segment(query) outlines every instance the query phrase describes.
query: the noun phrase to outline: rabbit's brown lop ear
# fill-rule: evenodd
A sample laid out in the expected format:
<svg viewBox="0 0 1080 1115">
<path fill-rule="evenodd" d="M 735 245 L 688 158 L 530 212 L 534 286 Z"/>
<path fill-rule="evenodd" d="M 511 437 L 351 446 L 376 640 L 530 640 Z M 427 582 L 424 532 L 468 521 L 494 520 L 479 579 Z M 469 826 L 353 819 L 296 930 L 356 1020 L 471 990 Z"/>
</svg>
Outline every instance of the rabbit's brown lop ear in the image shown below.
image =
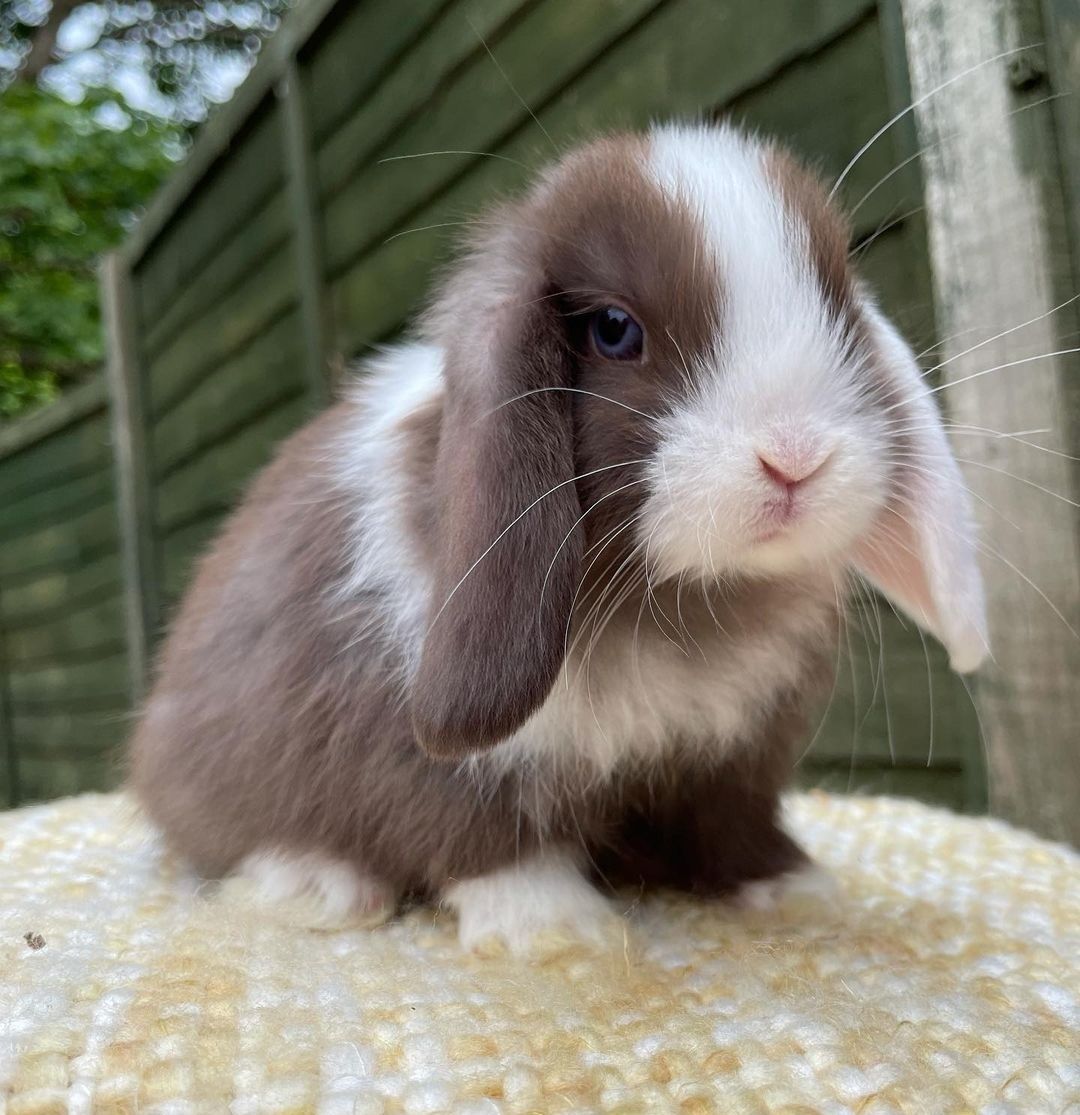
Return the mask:
<svg viewBox="0 0 1080 1115">
<path fill-rule="evenodd" d="M 469 298 L 455 299 L 453 283 L 439 319 L 460 335 L 444 342 L 446 391 L 435 479 L 440 520 L 427 634 L 411 693 L 412 722 L 419 741 L 432 756 L 454 758 L 494 745 L 517 729 L 549 694 L 563 660 L 565 631 L 582 563 L 580 508 L 575 485 L 571 393 L 550 389 L 570 386 L 571 360 L 556 309 L 524 265 L 519 279 L 507 283 L 507 271 L 485 284 L 495 292 L 476 294 L 476 287 L 487 278 L 475 261 Z"/>
</svg>

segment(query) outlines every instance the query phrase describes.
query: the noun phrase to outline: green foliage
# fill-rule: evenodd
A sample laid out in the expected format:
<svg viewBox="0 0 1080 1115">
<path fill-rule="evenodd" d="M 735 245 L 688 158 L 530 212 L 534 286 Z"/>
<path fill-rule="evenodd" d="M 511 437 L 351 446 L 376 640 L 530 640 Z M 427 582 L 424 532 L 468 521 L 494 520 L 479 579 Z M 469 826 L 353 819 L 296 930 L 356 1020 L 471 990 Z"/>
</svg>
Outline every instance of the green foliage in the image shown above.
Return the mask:
<svg viewBox="0 0 1080 1115">
<path fill-rule="evenodd" d="M 264 38 L 275 30 L 292 0 L 21 0 L 0 0 L 0 89 L 14 80 L 37 82 L 76 101 L 84 88 L 109 89 L 131 108 L 187 124 L 203 121 L 213 106 L 227 100 L 254 62 Z"/>
<path fill-rule="evenodd" d="M 103 94 L 89 95 L 77 106 L 29 84 L 15 83 L 0 95 L 0 415 L 7 418 L 43 401 L 102 362 L 103 348 L 96 274 L 97 256 L 121 240 L 138 210 L 170 170 L 181 147 L 174 127 L 147 119 L 136 119 L 122 131 L 104 124 L 103 109 L 110 101 Z"/>
</svg>

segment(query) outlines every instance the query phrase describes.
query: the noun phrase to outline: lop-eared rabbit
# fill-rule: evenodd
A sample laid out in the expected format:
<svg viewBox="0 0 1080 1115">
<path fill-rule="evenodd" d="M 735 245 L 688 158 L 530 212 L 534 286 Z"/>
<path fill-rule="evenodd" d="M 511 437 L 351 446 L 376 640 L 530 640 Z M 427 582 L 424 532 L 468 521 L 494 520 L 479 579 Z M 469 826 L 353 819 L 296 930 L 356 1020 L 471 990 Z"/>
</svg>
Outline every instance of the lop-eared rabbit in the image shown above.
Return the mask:
<svg viewBox="0 0 1080 1115">
<path fill-rule="evenodd" d="M 847 224 L 817 180 L 780 148 L 725 127 L 668 127 L 599 139 L 565 156 L 522 196 L 479 221 L 409 340 L 367 362 L 346 397 L 289 439 L 258 478 L 203 561 L 169 634 L 132 748 L 135 792 L 174 848 L 203 874 L 248 876 L 266 897 L 314 899 L 330 921 L 387 917 L 406 894 L 455 908 L 466 947 L 492 937 L 519 951 L 549 930 L 587 938 L 603 932 L 612 910 L 599 888 L 630 882 L 764 903 L 815 878 L 808 859 L 782 828 L 778 800 L 832 680 L 844 601 L 861 577 L 943 642 L 957 671 L 975 669 L 987 648 L 968 499 L 931 395 L 908 348 L 849 265 Z"/>
</svg>

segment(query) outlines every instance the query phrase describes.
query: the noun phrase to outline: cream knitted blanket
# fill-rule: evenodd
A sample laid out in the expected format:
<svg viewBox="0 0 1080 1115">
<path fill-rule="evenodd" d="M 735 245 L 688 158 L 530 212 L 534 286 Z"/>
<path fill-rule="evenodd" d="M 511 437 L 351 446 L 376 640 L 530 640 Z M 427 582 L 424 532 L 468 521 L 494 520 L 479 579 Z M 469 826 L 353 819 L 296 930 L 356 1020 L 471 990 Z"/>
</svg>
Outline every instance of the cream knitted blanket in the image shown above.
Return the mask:
<svg viewBox="0 0 1080 1115">
<path fill-rule="evenodd" d="M 317 1113 L 327 1115 L 607 1112 L 616 1113 L 1030 1113 L 1080 1111 L 1080 857 L 995 822 L 960 818 L 912 803 L 812 794 L 790 800 L 791 823 L 811 852 L 840 876 L 839 902 L 768 915 L 677 898 L 653 896 L 631 906 L 623 944 L 609 953 L 555 952 L 533 963 L 462 955 L 447 919 L 420 909 L 375 931 L 314 932 L 272 923 L 228 894 L 207 894 L 166 861 L 123 797 L 89 796 L 0 816 L 0 1106 L 9 1115 L 76 1113 Z"/>
</svg>

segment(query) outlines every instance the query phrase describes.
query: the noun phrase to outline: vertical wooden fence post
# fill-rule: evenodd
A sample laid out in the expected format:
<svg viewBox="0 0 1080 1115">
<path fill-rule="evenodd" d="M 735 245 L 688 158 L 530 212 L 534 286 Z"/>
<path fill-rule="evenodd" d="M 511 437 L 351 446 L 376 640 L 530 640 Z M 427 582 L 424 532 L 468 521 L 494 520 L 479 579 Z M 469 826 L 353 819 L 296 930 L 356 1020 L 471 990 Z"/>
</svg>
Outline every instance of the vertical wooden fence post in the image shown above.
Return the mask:
<svg viewBox="0 0 1080 1115">
<path fill-rule="evenodd" d="M 1076 474 L 1059 451 L 1070 452 L 1079 416 L 1069 408 L 1070 386 L 1080 372 L 1075 348 L 1079 322 L 1072 281 L 1060 159 L 1041 48 L 1017 49 L 1044 39 L 1035 6 L 1023 0 L 901 0 L 914 106 L 922 151 L 928 229 L 941 345 L 943 400 L 955 427 L 953 442 L 976 500 L 984 546 L 993 661 L 980 676 L 976 689 L 988 753 L 991 810 L 1053 838 L 1080 842 L 1080 537 L 1075 510 Z"/>
<path fill-rule="evenodd" d="M 141 393 L 141 378 L 136 356 L 137 349 L 130 274 L 120 254 L 111 254 L 102 262 L 101 283 L 108 352 L 107 370 L 120 528 L 131 695 L 134 705 L 142 699 L 148 679 L 151 650 L 159 619 L 146 448 L 145 415 Z"/>
<path fill-rule="evenodd" d="M 299 67 L 294 54 L 286 62 L 283 76 L 275 87 L 283 117 L 286 169 L 297 263 L 297 277 L 305 353 L 305 364 L 312 400 L 318 406 L 325 404 L 330 398 L 331 374 L 329 359 L 327 317 L 318 194 L 310 133 L 310 121 Z"/>
<path fill-rule="evenodd" d="M 5 641 L 5 635 L 2 610 L 0 610 L 0 749 L 3 753 L 7 784 L 6 806 L 13 807 L 19 803 L 19 781 L 18 758 L 11 713 L 8 679 L 8 666 Z"/>
</svg>

